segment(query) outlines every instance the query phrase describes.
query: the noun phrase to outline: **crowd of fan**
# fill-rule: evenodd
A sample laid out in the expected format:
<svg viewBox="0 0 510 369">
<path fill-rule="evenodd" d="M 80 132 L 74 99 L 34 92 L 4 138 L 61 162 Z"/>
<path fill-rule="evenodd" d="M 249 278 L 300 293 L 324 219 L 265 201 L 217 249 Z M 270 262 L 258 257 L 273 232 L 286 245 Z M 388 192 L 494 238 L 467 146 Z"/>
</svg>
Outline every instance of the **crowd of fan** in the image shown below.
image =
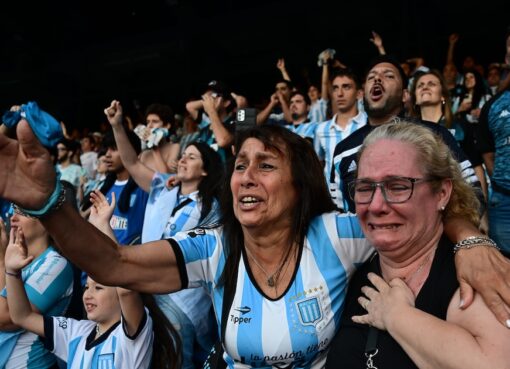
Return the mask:
<svg viewBox="0 0 510 369">
<path fill-rule="evenodd" d="M 225 164 L 232 158 L 236 131 L 248 125 L 281 125 L 309 140 L 324 167 L 324 175 L 334 202 L 340 211 L 354 211 L 348 196 L 348 183 L 356 164 L 347 157 L 358 143 L 344 140 L 356 131 L 368 125 L 379 125 L 378 117 L 386 118 L 390 108 L 382 108 L 383 115 L 364 104 L 364 96 L 370 94 L 373 102 L 383 95 L 384 84 L 377 84 L 378 74 L 359 76 L 335 57 L 335 50 L 328 49 L 319 54 L 322 80 L 298 90 L 286 69 L 285 60 L 278 59 L 276 66 L 282 75 L 266 105 L 254 113 L 248 101 L 221 81 L 211 81 L 204 89 L 200 99 L 187 102 L 184 115 L 176 115 L 170 106 L 156 103 L 147 107 L 143 123 L 124 114 L 121 103 L 115 99 L 104 109 L 110 130 L 82 135 L 75 131 L 70 135 L 62 122 L 64 137 L 51 151 L 61 181 L 67 189 L 66 195 L 84 218 L 97 217 L 102 205 L 112 204 L 109 224 L 117 241 L 124 245 L 158 240 L 174 236 L 177 232 L 216 224 L 220 218 L 219 199 Z M 510 179 L 507 168 L 510 162 L 509 140 L 510 112 L 510 34 L 506 39 L 506 54 L 503 61 L 484 66 L 475 63 L 475 58 L 466 57 L 459 69 L 454 62 L 455 46 L 459 38 L 457 34 L 450 35 L 446 61 L 442 72 L 428 68 L 424 59 L 416 58 L 398 62 L 386 53 L 382 39 L 375 31 L 371 40 L 378 52 L 377 63 L 393 66 L 393 70 L 382 70 L 385 79 L 398 72 L 406 83 L 403 95 L 395 94 L 393 120 L 408 118 L 426 121 L 446 127 L 467 157 L 466 165 L 474 170 L 464 177 L 479 189 L 483 230 L 500 245 L 510 247 Z M 156 296 L 156 304 L 177 330 L 182 368 L 194 368 L 202 364 L 217 338 L 218 331 L 212 311 L 211 298 L 201 288 Z M 0 316 L 4 321 L 0 326 L 0 367 L 21 368 L 37 358 L 48 368 L 63 364 L 47 358 L 46 348 L 34 349 L 34 339 L 12 339 L 15 327 L 10 320 L 4 290 L 0 299 Z M 63 315 L 72 295 L 81 297 L 83 289 L 97 288 L 94 282 L 63 263 L 47 297 L 29 293 L 30 303 L 42 314 Z M 2 214 L 5 223 L 15 226 L 26 222 L 24 231 L 29 251 L 39 238 L 45 238 L 45 248 L 53 250 L 47 234 L 35 224 L 20 219 L 9 203 L 3 203 Z M 26 286 L 55 267 L 56 256 L 41 258 L 44 249 L 34 259 L 39 262 L 25 279 Z M 84 318 L 81 302 L 74 301 L 71 316 Z M 6 226 L 2 224 L 1 254 L 5 253 L 8 240 Z M 119 298 L 126 299 L 126 292 L 118 290 Z M 0 289 L 6 283 L 0 279 Z"/>
</svg>

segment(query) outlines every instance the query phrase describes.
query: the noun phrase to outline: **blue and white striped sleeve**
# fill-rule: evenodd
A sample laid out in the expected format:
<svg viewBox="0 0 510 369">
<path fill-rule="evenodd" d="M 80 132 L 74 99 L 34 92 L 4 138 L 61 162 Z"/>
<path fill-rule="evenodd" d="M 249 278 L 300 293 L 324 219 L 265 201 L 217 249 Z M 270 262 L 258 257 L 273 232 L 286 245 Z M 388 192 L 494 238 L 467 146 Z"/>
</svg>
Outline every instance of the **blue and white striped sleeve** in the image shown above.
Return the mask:
<svg viewBox="0 0 510 369">
<path fill-rule="evenodd" d="M 224 256 L 221 238 L 221 232 L 217 229 L 206 229 L 198 228 L 189 231 L 177 233 L 173 238 L 168 240 L 173 248 L 176 257 L 183 288 L 193 288 L 205 286 L 209 289 L 218 281 L 224 262 Z"/>
</svg>

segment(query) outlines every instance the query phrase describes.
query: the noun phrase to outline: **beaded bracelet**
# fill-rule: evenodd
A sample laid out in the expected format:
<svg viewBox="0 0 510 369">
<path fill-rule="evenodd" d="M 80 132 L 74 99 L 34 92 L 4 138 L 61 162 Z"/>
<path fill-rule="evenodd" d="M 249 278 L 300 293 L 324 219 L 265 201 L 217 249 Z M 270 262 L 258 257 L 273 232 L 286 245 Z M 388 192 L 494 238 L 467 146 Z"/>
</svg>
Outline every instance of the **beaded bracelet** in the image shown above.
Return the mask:
<svg viewBox="0 0 510 369">
<path fill-rule="evenodd" d="M 65 193 L 65 189 L 61 184 L 59 176 L 57 176 L 56 181 L 56 185 L 54 191 L 48 199 L 46 203 L 41 209 L 37 210 L 31 210 L 22 208 L 17 205 L 13 205 L 15 212 L 24 216 L 35 218 L 41 218 L 53 211 L 59 209 L 64 203 L 66 198 Z"/>
<path fill-rule="evenodd" d="M 469 249 L 473 247 L 482 246 L 487 246 L 495 248 L 498 250 L 500 250 L 495 241 L 487 237 L 481 236 L 470 236 L 454 245 L 453 252 L 455 253 L 461 249 Z"/>
<path fill-rule="evenodd" d="M 6 275 L 14 277 L 18 279 L 21 279 L 21 273 L 19 272 L 10 272 L 6 270 L 5 269 L 5 273 Z"/>
</svg>

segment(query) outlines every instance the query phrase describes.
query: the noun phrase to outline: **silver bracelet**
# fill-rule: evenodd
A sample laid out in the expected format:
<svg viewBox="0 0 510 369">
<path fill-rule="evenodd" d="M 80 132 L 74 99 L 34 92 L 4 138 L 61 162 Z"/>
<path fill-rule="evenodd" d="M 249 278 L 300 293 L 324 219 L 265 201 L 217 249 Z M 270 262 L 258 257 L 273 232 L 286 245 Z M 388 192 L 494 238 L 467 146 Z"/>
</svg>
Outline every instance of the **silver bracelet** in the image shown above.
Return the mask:
<svg viewBox="0 0 510 369">
<path fill-rule="evenodd" d="M 453 252 L 455 253 L 461 249 L 469 249 L 473 247 L 482 246 L 486 246 L 495 248 L 499 251 L 501 249 L 497 246 L 496 242 L 488 237 L 482 236 L 470 236 L 454 245 Z"/>
</svg>

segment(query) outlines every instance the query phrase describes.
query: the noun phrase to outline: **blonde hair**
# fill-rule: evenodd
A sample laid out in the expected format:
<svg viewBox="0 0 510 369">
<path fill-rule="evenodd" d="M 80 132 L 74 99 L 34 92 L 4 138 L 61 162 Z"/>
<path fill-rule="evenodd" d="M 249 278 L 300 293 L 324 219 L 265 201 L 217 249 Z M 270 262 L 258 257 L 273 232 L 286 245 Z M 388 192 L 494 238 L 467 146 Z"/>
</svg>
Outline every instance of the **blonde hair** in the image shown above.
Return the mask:
<svg viewBox="0 0 510 369">
<path fill-rule="evenodd" d="M 443 220 L 455 217 L 465 218 L 478 227 L 480 221 L 478 211 L 480 205 L 473 188 L 462 177 L 460 166 L 443 140 L 430 129 L 404 120 L 403 121 L 381 125 L 370 133 L 366 138 L 358 154 L 358 162 L 367 147 L 382 139 L 394 140 L 413 145 L 418 155 L 418 162 L 424 176 L 437 180 L 431 182 L 432 189 L 435 193 L 439 191 L 443 180 L 451 180 L 453 186 L 450 199 L 443 212 Z"/>
</svg>

